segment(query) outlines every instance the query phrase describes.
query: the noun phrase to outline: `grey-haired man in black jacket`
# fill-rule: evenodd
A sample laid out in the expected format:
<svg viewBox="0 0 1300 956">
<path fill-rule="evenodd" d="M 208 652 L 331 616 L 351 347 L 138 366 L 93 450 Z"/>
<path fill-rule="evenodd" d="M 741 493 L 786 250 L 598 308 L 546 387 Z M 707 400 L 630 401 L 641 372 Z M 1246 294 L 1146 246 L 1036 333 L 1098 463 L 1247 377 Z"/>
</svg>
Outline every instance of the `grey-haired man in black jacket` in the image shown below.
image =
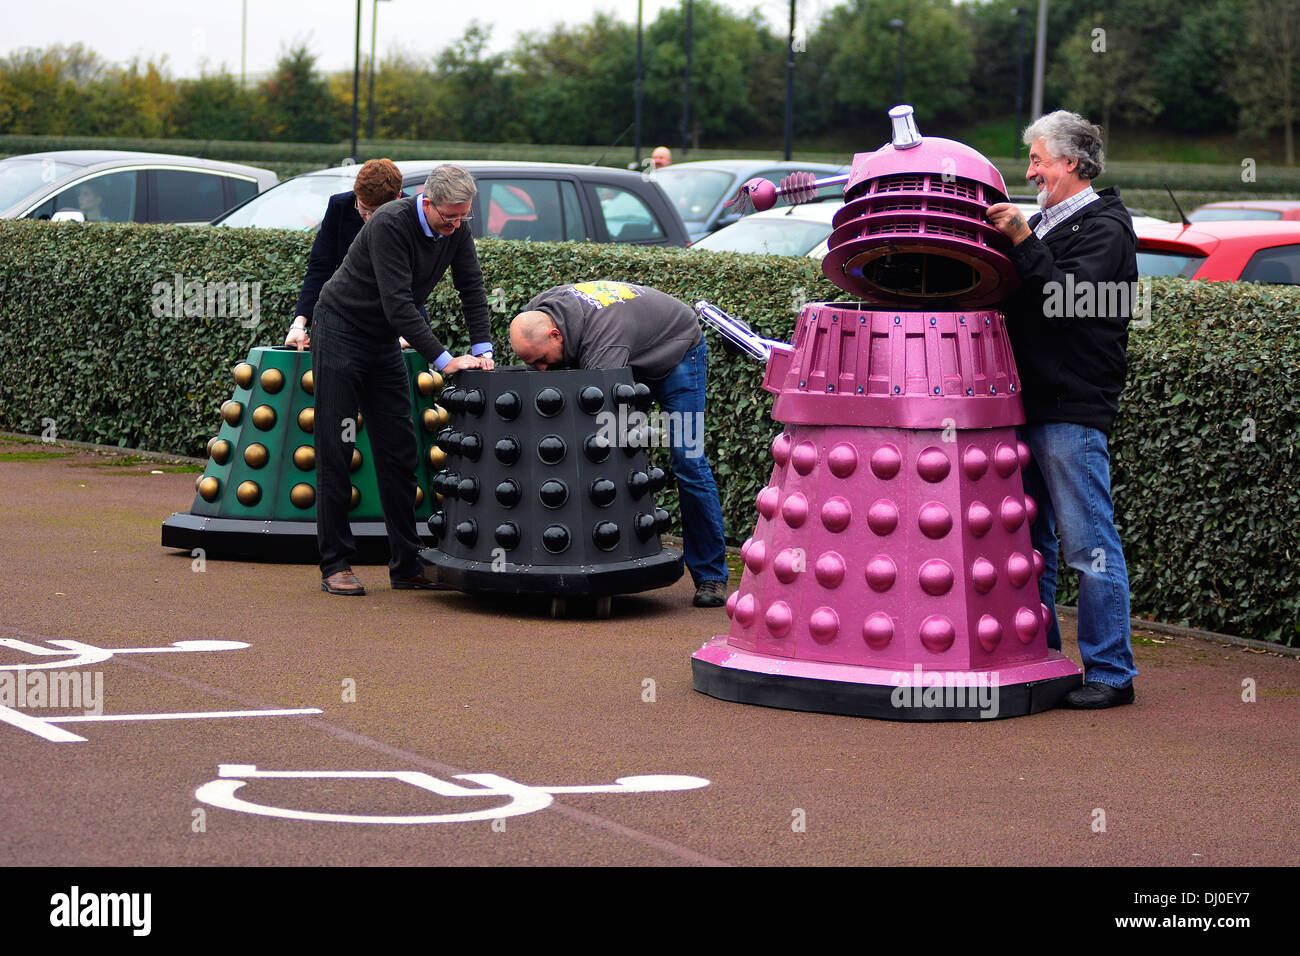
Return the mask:
<svg viewBox="0 0 1300 956">
<path fill-rule="evenodd" d="M 1033 457 L 1025 475 L 1025 491 L 1038 502 L 1039 515 L 1031 530 L 1034 547 L 1044 555 L 1046 567 L 1039 584 L 1040 598 L 1054 612 L 1048 634 L 1049 646 L 1060 650 L 1061 638 L 1055 608 L 1058 557 L 1080 573 L 1078 640 L 1085 668 L 1085 684 L 1065 697 L 1068 707 L 1099 709 L 1133 702 L 1135 669 L 1130 643 L 1128 578 L 1111 499 L 1108 437 L 1115 421 L 1126 374 L 1127 327 L 1139 296 L 1135 237 L 1130 216 L 1113 187 L 1094 192 L 1091 183 L 1103 170 L 1102 131 L 1077 114 L 1058 111 L 1038 119 L 1023 134 L 1031 153 L 1026 178 L 1037 185 L 1040 212 L 1027 221 L 1014 204 L 1000 203 L 988 208 L 987 218 L 1012 241 L 1010 256 L 1023 285 L 1003 307 L 1021 381 L 1027 424 L 1019 430 Z"/>
</svg>

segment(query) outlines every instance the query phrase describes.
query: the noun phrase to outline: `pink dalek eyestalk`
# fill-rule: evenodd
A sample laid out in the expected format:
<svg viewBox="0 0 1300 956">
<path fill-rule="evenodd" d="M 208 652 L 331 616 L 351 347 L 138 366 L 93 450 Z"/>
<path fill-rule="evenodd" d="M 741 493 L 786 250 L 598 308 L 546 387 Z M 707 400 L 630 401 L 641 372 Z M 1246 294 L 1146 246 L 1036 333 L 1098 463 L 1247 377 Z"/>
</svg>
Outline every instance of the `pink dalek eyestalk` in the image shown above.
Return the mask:
<svg viewBox="0 0 1300 956">
<path fill-rule="evenodd" d="M 772 417 L 786 426 L 772 443 L 773 476 L 757 497 L 758 521 L 741 551 L 744 568 L 739 588 L 726 603 L 732 626 L 692 655 L 694 689 L 721 699 L 782 708 L 903 720 L 948 720 L 1019 716 L 1048 709 L 1083 680 L 1079 668 L 1045 643 L 1050 611 L 1040 602 L 1037 585 L 1044 563 L 1029 541 L 1037 504 L 1024 494 L 1021 474 L 1030 456 L 1014 429 L 1025 420 L 1015 364 L 1002 317 L 994 306 L 1019 285 L 1002 236 L 983 217 L 988 205 L 1007 200 L 1004 180 L 989 160 L 960 142 L 919 135 L 909 105 L 892 108 L 893 142 L 854 158 L 823 266 L 829 279 L 864 302 L 807 304 L 798 318 L 793 345 L 767 340 L 707 303 L 696 303 L 702 318 L 767 365 L 764 388 L 775 395 Z M 760 209 L 784 194 L 798 202 L 832 181 L 806 179 L 769 192 L 747 190 Z"/>
</svg>

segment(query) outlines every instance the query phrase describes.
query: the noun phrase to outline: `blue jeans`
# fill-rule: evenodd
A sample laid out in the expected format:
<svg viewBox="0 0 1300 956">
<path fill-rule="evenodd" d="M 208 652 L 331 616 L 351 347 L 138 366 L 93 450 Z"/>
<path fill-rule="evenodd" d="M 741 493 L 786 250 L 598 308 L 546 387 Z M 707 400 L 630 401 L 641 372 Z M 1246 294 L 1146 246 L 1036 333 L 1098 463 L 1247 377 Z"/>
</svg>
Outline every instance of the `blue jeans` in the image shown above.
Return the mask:
<svg viewBox="0 0 1300 956">
<path fill-rule="evenodd" d="M 1117 687 L 1127 686 L 1137 674 L 1131 651 L 1129 583 L 1121 544 L 1114 522 L 1107 439 L 1099 430 L 1074 423 L 1045 423 L 1018 427 L 1018 433 L 1030 449 L 1033 459 L 1024 473 L 1024 489 L 1039 505 L 1038 519 L 1031 527 L 1032 545 L 1044 555 L 1046 568 L 1039 582 L 1040 599 L 1053 613 L 1047 637 L 1049 648 L 1061 649 L 1061 636 L 1055 610 L 1058 558 L 1057 534 L 1065 563 L 1079 572 L 1078 641 L 1087 680 Z"/>
<path fill-rule="evenodd" d="M 653 396 L 664 412 L 681 414 L 670 418 L 671 464 L 678 485 L 685 563 L 697 588 L 703 581 L 728 581 L 722 514 L 719 497 L 709 463 L 703 453 L 705 397 L 708 365 L 707 344 L 703 343 L 687 352 L 679 364 L 662 379 L 647 382 Z"/>
</svg>

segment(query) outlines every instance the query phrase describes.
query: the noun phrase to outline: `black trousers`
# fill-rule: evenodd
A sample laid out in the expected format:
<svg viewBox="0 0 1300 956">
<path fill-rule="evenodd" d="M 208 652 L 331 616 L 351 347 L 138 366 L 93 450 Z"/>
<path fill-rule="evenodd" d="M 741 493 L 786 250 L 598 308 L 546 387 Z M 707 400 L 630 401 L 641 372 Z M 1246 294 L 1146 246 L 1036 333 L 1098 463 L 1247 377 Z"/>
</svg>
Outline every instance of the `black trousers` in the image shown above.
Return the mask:
<svg viewBox="0 0 1300 956">
<path fill-rule="evenodd" d="M 311 344 L 314 385 L 318 543 L 323 577 L 349 568 L 357 550 L 349 522 L 353 442 L 345 440 L 346 435 L 355 435 L 357 412 L 361 413 L 370 441 L 379 495 L 390 551 L 390 579 L 398 580 L 419 573 L 424 567 L 417 554 L 421 546 L 415 523 L 417 445 L 412 417 L 409 379 L 398 341 L 363 337 L 336 316 L 318 307 L 313 317 Z"/>
</svg>

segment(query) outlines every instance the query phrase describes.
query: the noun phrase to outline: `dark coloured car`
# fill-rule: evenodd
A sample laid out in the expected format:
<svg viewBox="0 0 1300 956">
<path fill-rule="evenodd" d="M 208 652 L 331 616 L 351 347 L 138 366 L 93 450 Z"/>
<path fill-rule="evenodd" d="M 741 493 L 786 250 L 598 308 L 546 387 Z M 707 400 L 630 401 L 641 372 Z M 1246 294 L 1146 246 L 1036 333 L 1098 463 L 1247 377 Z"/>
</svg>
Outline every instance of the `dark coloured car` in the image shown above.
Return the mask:
<svg viewBox="0 0 1300 956">
<path fill-rule="evenodd" d="M 176 155 L 109 150 L 74 150 L 27 154 L 0 160 L 0 218 L 23 218 L 66 221 L 204 224 L 276 184 L 275 173 L 251 166 Z"/>
<path fill-rule="evenodd" d="M 685 246 L 688 240 L 685 227 L 660 188 L 637 173 L 605 167 L 564 164 L 448 160 L 466 168 L 474 176 L 479 190 L 472 207 L 471 231 L 476 238 L 525 239 L 536 241 L 567 241 L 612 242 L 662 246 Z M 273 228 L 312 229 L 318 227 L 329 196 L 350 189 L 361 166 L 351 165 L 306 173 L 288 180 L 218 219 L 214 225 Z M 403 175 L 403 194 L 412 195 L 422 187 L 430 170 L 445 161 L 408 160 L 396 162 Z"/>
</svg>

